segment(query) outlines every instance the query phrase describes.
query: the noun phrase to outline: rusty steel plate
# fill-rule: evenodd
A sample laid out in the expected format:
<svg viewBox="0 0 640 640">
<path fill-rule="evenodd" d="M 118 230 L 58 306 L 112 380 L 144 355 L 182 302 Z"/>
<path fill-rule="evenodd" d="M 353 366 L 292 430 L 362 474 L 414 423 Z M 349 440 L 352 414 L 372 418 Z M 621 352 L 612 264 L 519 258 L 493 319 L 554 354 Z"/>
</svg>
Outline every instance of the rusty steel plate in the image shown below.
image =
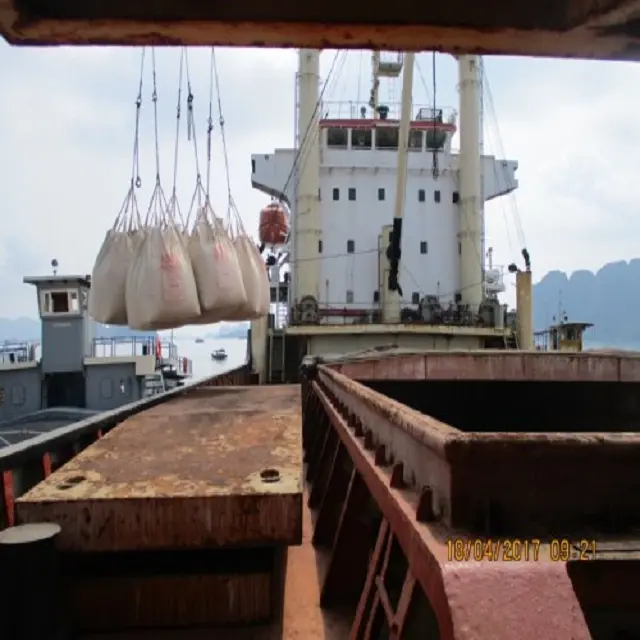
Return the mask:
<svg viewBox="0 0 640 640">
<path fill-rule="evenodd" d="M 92 551 L 217 547 L 230 545 L 299 544 L 301 540 L 302 468 L 299 385 L 270 387 L 226 387 L 196 389 L 177 399 L 130 418 L 16 501 L 16 512 L 19 522 L 51 521 L 62 525 L 60 540 L 62 549 Z"/>
<path fill-rule="evenodd" d="M 640 382 L 640 357 L 632 352 L 627 353 L 599 352 L 564 353 L 511 351 L 505 350 L 408 352 L 403 350 L 351 358 L 347 355 L 339 359 L 327 360 L 326 365 L 336 371 L 356 380 L 487 380 L 559 382 Z"/>
</svg>

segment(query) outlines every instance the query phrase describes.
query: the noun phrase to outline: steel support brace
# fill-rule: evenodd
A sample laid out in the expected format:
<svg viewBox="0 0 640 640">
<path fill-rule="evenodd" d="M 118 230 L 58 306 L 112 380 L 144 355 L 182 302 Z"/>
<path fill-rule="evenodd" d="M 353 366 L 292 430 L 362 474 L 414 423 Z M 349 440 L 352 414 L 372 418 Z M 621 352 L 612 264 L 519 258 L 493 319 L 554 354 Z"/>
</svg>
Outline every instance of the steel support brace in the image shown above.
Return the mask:
<svg viewBox="0 0 640 640">
<path fill-rule="evenodd" d="M 336 573 L 340 567 L 360 577 L 363 561 L 367 565 L 360 584 L 360 594 L 351 635 L 352 640 L 375 639 L 386 629 L 389 638 L 416 637 L 447 640 L 475 640 L 479 638 L 533 640 L 544 638 L 585 640 L 592 638 L 568 574 L 566 563 L 543 560 L 536 562 L 476 561 L 461 562 L 447 556 L 447 539 L 453 539 L 442 522 L 435 523 L 430 487 L 407 486 L 408 474 L 403 462 L 377 440 L 376 434 L 359 415 L 364 397 L 358 397 L 350 404 L 351 394 L 358 393 L 352 380 L 347 393 L 331 377 L 322 374 L 310 385 L 315 398 L 309 398 L 314 420 L 307 423 L 306 442 L 312 487 L 309 505 L 319 507 L 313 543 L 332 550 L 332 558 L 323 589 L 322 605 L 328 605 L 353 595 L 353 584 L 343 583 L 338 587 Z M 370 499 L 382 515 L 375 545 L 365 542 L 366 533 L 354 527 Z M 376 420 L 388 420 L 384 429 L 402 429 L 377 411 Z M 360 547 L 367 550 L 366 561 L 358 558 L 356 536 L 360 536 Z"/>
</svg>

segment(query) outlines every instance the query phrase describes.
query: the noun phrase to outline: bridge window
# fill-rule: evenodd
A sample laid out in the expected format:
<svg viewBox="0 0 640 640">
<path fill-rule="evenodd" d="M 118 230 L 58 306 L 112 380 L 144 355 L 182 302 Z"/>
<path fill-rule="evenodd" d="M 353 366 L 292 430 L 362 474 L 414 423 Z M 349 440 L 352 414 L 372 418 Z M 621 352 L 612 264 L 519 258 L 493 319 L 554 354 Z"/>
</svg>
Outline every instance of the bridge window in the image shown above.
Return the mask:
<svg viewBox="0 0 640 640">
<path fill-rule="evenodd" d="M 459 192 L 455 191 L 454 191 L 452 195 L 452 201 L 454 204 L 458 204 L 459 200 Z"/>
<path fill-rule="evenodd" d="M 354 253 L 355 251 L 355 241 L 353 240 L 347 240 L 347 253 Z"/>
<path fill-rule="evenodd" d="M 427 254 L 428 252 L 428 243 L 425 241 L 421 241 L 420 244 L 420 253 L 423 254 Z"/>
<path fill-rule="evenodd" d="M 397 127 L 376 127 L 376 148 L 386 150 L 398 150 L 399 132 Z"/>
<path fill-rule="evenodd" d="M 425 190 L 423 189 L 419 189 L 418 192 L 418 201 L 421 202 L 425 202 L 426 198 Z"/>
<path fill-rule="evenodd" d="M 435 190 L 434 193 L 434 202 L 439 203 L 440 203 L 441 199 L 441 193 L 439 190 Z"/>
<path fill-rule="evenodd" d="M 419 304 L 420 300 L 420 293 L 418 292 L 413 292 L 412 295 L 412 304 L 417 305 Z"/>
<path fill-rule="evenodd" d="M 419 130 L 410 130 L 409 137 L 409 149 L 413 151 L 421 151 L 423 148 L 423 131 Z"/>
<path fill-rule="evenodd" d="M 328 128 L 327 131 L 327 146 L 334 148 L 348 148 L 348 129 L 344 128 Z"/>
<path fill-rule="evenodd" d="M 333 199 L 334 201 L 338 201 L 340 196 L 339 188 L 333 188 Z"/>
<path fill-rule="evenodd" d="M 380 201 L 384 201 L 385 199 L 385 189 L 383 188 L 378 188 L 378 200 Z"/>
<path fill-rule="evenodd" d="M 354 188 L 349 188 L 348 191 L 348 200 L 351 201 L 355 201 L 356 199 L 356 189 Z"/>
<path fill-rule="evenodd" d="M 372 129 L 353 129 L 351 133 L 352 144 L 351 142 L 352 149 L 359 150 L 370 150 L 372 147 Z"/>
<path fill-rule="evenodd" d="M 323 251 L 323 242 L 322 240 L 318 240 L 318 252 L 320 255 Z"/>
<path fill-rule="evenodd" d="M 354 292 L 351 290 L 347 290 L 346 293 L 346 303 L 348 304 L 352 304 L 354 301 Z"/>
</svg>

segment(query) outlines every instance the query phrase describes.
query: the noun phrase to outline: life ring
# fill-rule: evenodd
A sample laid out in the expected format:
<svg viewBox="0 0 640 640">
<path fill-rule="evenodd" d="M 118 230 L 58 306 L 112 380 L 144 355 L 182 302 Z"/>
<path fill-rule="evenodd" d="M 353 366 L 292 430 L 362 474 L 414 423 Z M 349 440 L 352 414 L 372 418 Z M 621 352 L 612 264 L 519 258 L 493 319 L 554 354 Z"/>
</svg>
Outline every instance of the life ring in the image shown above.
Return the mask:
<svg viewBox="0 0 640 640">
<path fill-rule="evenodd" d="M 162 355 L 162 348 L 161 343 L 159 338 L 157 338 L 155 344 L 155 355 L 157 359 L 161 359 Z"/>
</svg>

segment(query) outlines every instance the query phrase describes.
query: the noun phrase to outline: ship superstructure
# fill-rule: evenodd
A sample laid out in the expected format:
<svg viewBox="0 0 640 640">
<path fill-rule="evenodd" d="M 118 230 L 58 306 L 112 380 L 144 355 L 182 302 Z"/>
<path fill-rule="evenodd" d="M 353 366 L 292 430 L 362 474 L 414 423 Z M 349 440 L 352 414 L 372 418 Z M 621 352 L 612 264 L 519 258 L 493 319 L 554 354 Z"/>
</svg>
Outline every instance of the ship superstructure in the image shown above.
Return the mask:
<svg viewBox="0 0 640 640">
<path fill-rule="evenodd" d="M 297 149 L 279 149 L 270 154 L 254 154 L 251 159 L 252 186 L 292 207 L 290 242 L 284 248 L 291 274 L 284 281 L 279 264 L 272 272 L 273 303 L 286 300 L 287 311 L 275 313 L 287 326 L 270 330 L 300 337 L 294 351 L 318 354 L 346 352 L 345 340 L 362 349 L 387 344 L 391 333 L 396 345 L 414 348 L 467 348 L 532 346 L 526 319 L 518 324 L 515 312 L 509 314 L 497 295 L 505 291 L 505 268 L 492 265 L 484 240 L 484 203 L 517 190 L 517 161 L 481 154 L 481 60 L 473 55 L 458 57 L 460 109 L 412 104 L 412 54 L 372 54 L 373 86 L 368 103 L 325 102 L 321 98 L 318 51 L 302 50 L 299 55 Z M 379 82 L 383 77 L 402 78 L 402 103 L 379 103 Z M 284 375 L 286 355 L 274 366 L 272 360 L 261 358 L 264 341 L 259 336 L 254 350 L 256 362 L 264 362 L 264 376 Z M 523 270 L 516 268 L 519 291 L 530 288 L 530 266 L 527 253 Z M 460 129 L 460 151 L 452 149 L 452 139 Z M 530 295 L 519 295 L 525 315 Z M 254 323 L 253 334 L 265 335 L 263 328 Z M 525 329 L 517 341 L 517 324 Z"/>
</svg>

